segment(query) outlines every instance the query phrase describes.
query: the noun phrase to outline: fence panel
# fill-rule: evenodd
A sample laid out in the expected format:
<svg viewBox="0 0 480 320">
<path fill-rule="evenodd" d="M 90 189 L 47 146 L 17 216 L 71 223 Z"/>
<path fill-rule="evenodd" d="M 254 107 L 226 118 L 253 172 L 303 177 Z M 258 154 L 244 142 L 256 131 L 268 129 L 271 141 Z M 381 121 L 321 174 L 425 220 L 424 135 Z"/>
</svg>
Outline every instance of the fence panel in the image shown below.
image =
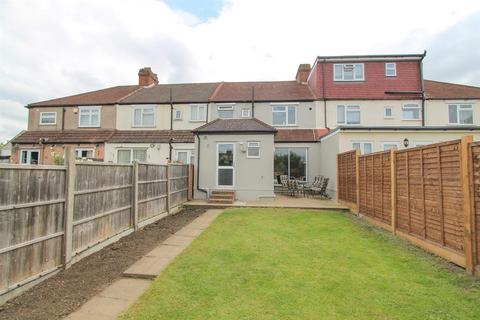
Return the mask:
<svg viewBox="0 0 480 320">
<path fill-rule="evenodd" d="M 358 161 L 359 165 L 358 175 L 359 173 L 359 213 L 386 224 L 391 225 L 391 219 L 392 215 L 391 206 L 391 151 L 384 151 L 360 156 Z"/>
<path fill-rule="evenodd" d="M 140 163 L 138 169 L 138 213 L 139 221 L 141 222 L 158 215 L 167 212 L 167 172 L 168 168 L 167 165 L 156 165 Z"/>
<path fill-rule="evenodd" d="M 73 255 L 77 254 L 86 249 L 102 241 L 126 230 L 132 226 L 132 219 L 133 165 L 128 165 L 93 163 L 76 163 L 76 173 L 73 224 Z"/>
<path fill-rule="evenodd" d="M 63 221 L 64 211 L 66 171 L 64 167 L 49 167 L 0 165 L 0 294 L 7 292 L 23 282 L 28 281 L 57 269 L 62 263 Z"/>
<path fill-rule="evenodd" d="M 339 200 L 356 205 L 357 201 L 357 181 L 356 177 L 357 165 L 356 161 L 357 153 L 356 149 L 348 152 L 337 154 L 337 180 L 338 190 L 337 195 Z"/>
<path fill-rule="evenodd" d="M 452 250 L 460 254 L 464 255 L 464 239 L 463 228 L 464 224 L 463 209 L 463 200 L 460 147 L 461 139 L 444 143 L 409 149 L 401 150 L 396 153 L 397 171 L 397 229 L 408 234 L 425 239 Z"/>
<path fill-rule="evenodd" d="M 190 170 L 188 165 L 181 165 L 173 164 L 169 166 L 170 194 L 170 208 L 176 207 L 180 205 L 188 200 L 189 184 L 188 185 L 189 174 Z"/>
<path fill-rule="evenodd" d="M 480 209 L 480 142 L 475 142 L 470 145 L 471 163 L 471 178 L 472 186 L 471 193 L 472 191 L 473 214 L 472 228 L 473 232 L 473 257 L 474 259 L 473 264 L 478 266 L 476 268 L 476 273 L 480 274 Z"/>
</svg>

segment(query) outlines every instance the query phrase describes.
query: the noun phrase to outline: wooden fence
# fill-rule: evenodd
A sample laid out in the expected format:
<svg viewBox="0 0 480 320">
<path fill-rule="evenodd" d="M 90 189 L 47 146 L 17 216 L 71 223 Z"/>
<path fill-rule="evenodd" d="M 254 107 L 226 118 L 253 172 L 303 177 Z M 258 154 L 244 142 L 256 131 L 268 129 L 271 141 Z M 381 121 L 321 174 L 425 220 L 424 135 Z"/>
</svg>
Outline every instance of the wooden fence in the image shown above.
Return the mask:
<svg viewBox="0 0 480 320">
<path fill-rule="evenodd" d="M 0 301 L 4 301 L 24 289 L 60 269 L 69 265 L 132 232 L 169 214 L 191 198 L 193 185 L 192 166 L 175 164 L 161 165 L 136 162 L 130 165 L 89 162 L 77 162 L 73 161 L 66 161 L 66 166 L 42 166 L 0 165 Z"/>
<path fill-rule="evenodd" d="M 337 184 L 338 192 L 337 194 L 338 200 L 345 202 L 347 204 L 351 203 L 356 205 L 357 201 L 357 181 L 356 177 L 358 164 L 357 161 L 359 154 L 359 150 L 353 150 L 348 152 L 337 154 Z"/>
<path fill-rule="evenodd" d="M 471 143 L 472 137 L 464 137 L 463 139 L 402 150 L 393 150 L 363 155 L 355 154 L 355 159 L 345 160 L 347 153 L 340 154 L 337 159 L 339 174 L 338 193 L 339 199 L 347 203 L 370 222 L 385 228 L 423 248 L 466 268 L 470 273 L 480 273 L 479 265 L 480 255 L 478 251 L 480 244 L 480 143 Z M 356 163 L 356 191 L 353 195 L 345 196 L 350 190 L 341 190 L 347 188 L 347 183 L 339 181 L 352 171 L 353 163 Z"/>
</svg>

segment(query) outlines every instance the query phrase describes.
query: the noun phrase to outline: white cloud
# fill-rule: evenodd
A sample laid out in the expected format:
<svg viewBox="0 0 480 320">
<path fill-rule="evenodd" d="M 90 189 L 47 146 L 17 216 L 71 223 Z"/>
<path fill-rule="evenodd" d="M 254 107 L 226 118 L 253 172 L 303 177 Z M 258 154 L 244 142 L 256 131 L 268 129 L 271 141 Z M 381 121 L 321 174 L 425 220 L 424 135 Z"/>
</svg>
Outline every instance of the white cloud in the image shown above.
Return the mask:
<svg viewBox="0 0 480 320">
<path fill-rule="evenodd" d="M 406 0 L 401 2 L 377 1 L 327 1 L 229 0 L 217 17 L 202 21 L 189 13 L 171 9 L 163 2 L 154 0 L 94 1 L 37 0 L 29 1 L 3 0 L 0 4 L 0 97 L 2 101 L 0 112 L 0 140 L 5 140 L 26 126 L 26 111 L 21 107 L 27 103 L 115 85 L 136 83 L 138 68 L 150 65 L 158 74 L 161 82 L 276 79 L 292 79 L 299 63 L 312 63 L 316 55 L 421 52 L 431 44 L 433 50 L 442 51 L 444 47 L 435 41 L 467 16 L 480 10 L 480 2 L 463 0 L 452 1 L 420 1 Z M 450 79 L 460 79 L 480 84 L 479 74 L 452 75 Z M 472 45 L 471 56 L 478 55 L 478 41 Z M 480 27 L 478 18 L 474 23 L 477 31 Z M 448 72 L 455 73 L 455 63 Z M 435 70 L 435 64 L 427 67 Z"/>
</svg>

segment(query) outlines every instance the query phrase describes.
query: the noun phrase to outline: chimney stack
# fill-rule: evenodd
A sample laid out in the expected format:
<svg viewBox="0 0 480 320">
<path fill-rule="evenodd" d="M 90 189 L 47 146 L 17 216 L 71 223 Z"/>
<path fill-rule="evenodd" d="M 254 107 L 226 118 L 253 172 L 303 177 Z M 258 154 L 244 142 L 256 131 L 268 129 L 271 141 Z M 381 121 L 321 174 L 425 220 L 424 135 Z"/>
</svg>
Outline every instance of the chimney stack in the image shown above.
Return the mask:
<svg viewBox="0 0 480 320">
<path fill-rule="evenodd" d="M 309 64 L 300 64 L 297 71 L 296 78 L 297 83 L 304 84 L 306 83 L 311 70 L 311 65 Z"/>
<path fill-rule="evenodd" d="M 139 79 L 139 85 L 142 86 L 149 86 L 153 84 L 159 84 L 157 74 L 153 73 L 153 72 L 150 67 L 145 67 L 140 69 L 138 73 Z"/>
</svg>

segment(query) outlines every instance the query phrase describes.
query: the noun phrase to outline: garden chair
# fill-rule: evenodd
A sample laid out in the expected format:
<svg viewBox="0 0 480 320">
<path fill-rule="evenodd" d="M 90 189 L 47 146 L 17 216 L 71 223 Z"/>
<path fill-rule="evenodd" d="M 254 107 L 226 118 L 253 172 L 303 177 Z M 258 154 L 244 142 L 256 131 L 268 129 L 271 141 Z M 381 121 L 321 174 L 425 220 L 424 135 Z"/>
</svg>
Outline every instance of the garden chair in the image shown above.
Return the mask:
<svg viewBox="0 0 480 320">
<path fill-rule="evenodd" d="M 290 196 L 294 196 L 297 194 L 303 193 L 302 192 L 302 190 L 299 185 L 298 181 L 294 179 L 290 179 L 289 181 L 288 179 L 288 192 Z"/>
<path fill-rule="evenodd" d="M 314 181 L 310 184 L 306 184 L 304 187 L 304 194 L 306 195 L 313 194 L 313 192 L 312 188 L 321 188 L 324 177 L 322 176 L 315 176 Z"/>
<path fill-rule="evenodd" d="M 288 175 L 282 175 L 278 176 L 280 177 L 280 183 L 282 188 L 282 192 L 288 191 L 289 189 L 288 182 L 289 180 Z"/>
<path fill-rule="evenodd" d="M 330 198 L 326 192 L 329 180 L 329 178 L 324 178 L 320 186 L 318 187 L 311 187 L 312 195 L 315 195 L 317 192 L 321 198 L 325 198 L 328 199 Z"/>
</svg>

